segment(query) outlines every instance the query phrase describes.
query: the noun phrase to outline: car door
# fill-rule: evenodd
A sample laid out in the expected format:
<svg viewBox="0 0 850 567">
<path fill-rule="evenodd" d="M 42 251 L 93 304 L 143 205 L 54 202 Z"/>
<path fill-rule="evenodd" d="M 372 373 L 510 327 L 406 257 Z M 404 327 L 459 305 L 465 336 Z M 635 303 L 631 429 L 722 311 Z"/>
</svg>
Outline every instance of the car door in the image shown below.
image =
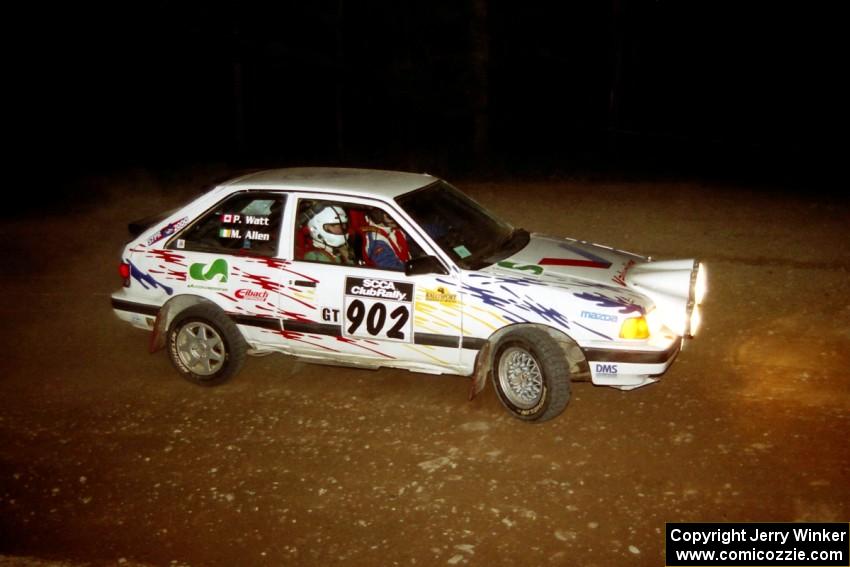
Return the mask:
<svg viewBox="0 0 850 567">
<path fill-rule="evenodd" d="M 387 267 L 370 263 L 363 235 L 370 234 L 364 212 L 380 208 L 398 220 L 397 227 L 405 237 L 409 256 L 425 256 L 429 251 L 396 211 L 388 204 L 361 198 L 332 199 L 318 194 L 304 194 L 297 197 L 297 205 L 293 206 L 293 239 L 291 271 L 294 275 L 285 284 L 299 291 L 295 297 L 280 296 L 280 311 L 290 313 L 290 319 L 284 321 L 284 330 L 296 351 L 301 355 L 369 366 L 391 366 L 429 372 L 458 372 L 462 321 L 461 297 L 456 277 L 443 274 L 406 275 L 401 266 Z M 342 212 L 336 215 L 345 219 L 349 252 L 335 259 L 329 254 L 315 252 L 315 240 L 309 225 L 311 216 L 321 215 L 329 207 Z"/>
</svg>

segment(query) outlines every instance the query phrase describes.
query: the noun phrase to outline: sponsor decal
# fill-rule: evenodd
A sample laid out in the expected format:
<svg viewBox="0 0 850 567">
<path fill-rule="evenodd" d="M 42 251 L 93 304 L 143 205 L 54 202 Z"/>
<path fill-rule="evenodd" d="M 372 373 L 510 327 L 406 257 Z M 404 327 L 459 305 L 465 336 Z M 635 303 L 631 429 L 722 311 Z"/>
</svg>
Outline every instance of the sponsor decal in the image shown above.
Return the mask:
<svg viewBox="0 0 850 567">
<path fill-rule="evenodd" d="M 236 290 L 235 295 L 238 299 L 243 300 L 261 302 L 265 302 L 268 298 L 268 291 L 264 290 L 259 290 L 243 289 L 245 288 Z"/>
<path fill-rule="evenodd" d="M 445 287 L 441 286 L 434 290 L 425 290 L 427 301 L 436 301 L 442 303 L 447 303 L 451 304 L 459 302 L 458 301 L 457 295 L 447 291 Z"/>
<path fill-rule="evenodd" d="M 610 322 L 616 322 L 618 319 L 618 317 L 614 315 L 585 311 L 581 311 L 581 317 L 584 318 L 603 321 Z"/>
<path fill-rule="evenodd" d="M 167 225 L 154 234 L 149 237 L 146 243 L 149 246 L 173 234 L 184 227 L 188 224 L 188 216 Z"/>
<path fill-rule="evenodd" d="M 597 374 L 618 375 L 618 364 L 611 364 L 595 363 L 595 371 Z"/>
<path fill-rule="evenodd" d="M 612 277 L 612 281 L 626 287 L 625 277 L 629 269 L 636 264 L 635 260 L 630 259 L 623 267 L 619 272 Z"/>
<path fill-rule="evenodd" d="M 220 258 L 215 260 L 211 264 L 197 263 L 191 264 L 189 268 L 189 277 L 196 282 L 202 282 L 203 285 L 196 283 L 190 283 L 188 287 L 192 287 L 206 289 L 227 289 L 227 285 L 229 272 L 229 267 L 226 260 Z"/>
<path fill-rule="evenodd" d="M 544 270 L 541 266 L 532 264 L 526 265 L 519 265 L 516 263 L 508 261 L 503 261 L 498 263 L 498 266 L 509 269 L 523 271 L 529 271 L 537 275 L 543 274 Z"/>
<path fill-rule="evenodd" d="M 347 277 L 345 291 L 346 295 L 403 301 L 409 302 L 412 298 L 414 285 L 410 283 L 379 279 Z"/>
</svg>

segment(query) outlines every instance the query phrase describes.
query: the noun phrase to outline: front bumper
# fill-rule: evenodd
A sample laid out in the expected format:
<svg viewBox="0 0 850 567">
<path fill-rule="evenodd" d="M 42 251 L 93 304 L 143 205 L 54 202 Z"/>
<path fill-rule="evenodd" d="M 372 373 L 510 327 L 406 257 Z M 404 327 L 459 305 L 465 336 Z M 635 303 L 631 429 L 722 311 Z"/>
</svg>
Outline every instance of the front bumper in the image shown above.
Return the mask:
<svg viewBox="0 0 850 567">
<path fill-rule="evenodd" d="M 681 337 L 675 337 L 666 348 L 657 350 L 633 350 L 591 347 L 582 349 L 589 366 L 593 384 L 611 386 L 626 390 L 635 388 L 656 382 L 658 378 L 669 368 L 681 349 L 682 341 Z"/>
</svg>

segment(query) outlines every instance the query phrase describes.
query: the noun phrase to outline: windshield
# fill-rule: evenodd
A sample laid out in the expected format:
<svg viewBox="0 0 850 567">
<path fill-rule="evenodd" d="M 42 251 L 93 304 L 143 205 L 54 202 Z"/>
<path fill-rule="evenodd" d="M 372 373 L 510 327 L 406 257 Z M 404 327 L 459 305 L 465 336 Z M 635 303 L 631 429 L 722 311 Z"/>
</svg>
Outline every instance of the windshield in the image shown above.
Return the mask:
<svg viewBox="0 0 850 567">
<path fill-rule="evenodd" d="M 528 241 L 528 233 L 521 229 L 515 229 L 509 224 L 495 217 L 473 200 L 444 181 L 438 181 L 426 187 L 398 197 L 396 201 L 461 268 L 474 270 L 479 269 L 508 257 L 524 247 Z"/>
</svg>

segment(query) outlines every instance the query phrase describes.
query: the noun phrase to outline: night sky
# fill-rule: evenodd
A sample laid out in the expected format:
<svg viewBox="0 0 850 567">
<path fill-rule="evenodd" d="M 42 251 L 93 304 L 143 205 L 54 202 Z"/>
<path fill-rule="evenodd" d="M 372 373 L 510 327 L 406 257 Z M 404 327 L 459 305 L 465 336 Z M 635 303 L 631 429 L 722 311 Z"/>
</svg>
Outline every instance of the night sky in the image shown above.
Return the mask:
<svg viewBox="0 0 850 567">
<path fill-rule="evenodd" d="M 611 0 L 607 2 L 494 2 L 479 1 L 337 2 L 219 3 L 146 2 L 31 8 L 6 20 L 13 29 L 9 112 L 16 149 L 27 163 L 72 175 L 131 167 L 164 168 L 215 162 L 244 166 L 343 165 L 427 171 L 443 175 L 547 175 L 592 172 L 643 175 L 729 176 L 762 182 L 821 179 L 836 165 L 845 100 L 837 86 L 846 63 L 839 60 L 838 16 L 810 3 Z"/>
</svg>

